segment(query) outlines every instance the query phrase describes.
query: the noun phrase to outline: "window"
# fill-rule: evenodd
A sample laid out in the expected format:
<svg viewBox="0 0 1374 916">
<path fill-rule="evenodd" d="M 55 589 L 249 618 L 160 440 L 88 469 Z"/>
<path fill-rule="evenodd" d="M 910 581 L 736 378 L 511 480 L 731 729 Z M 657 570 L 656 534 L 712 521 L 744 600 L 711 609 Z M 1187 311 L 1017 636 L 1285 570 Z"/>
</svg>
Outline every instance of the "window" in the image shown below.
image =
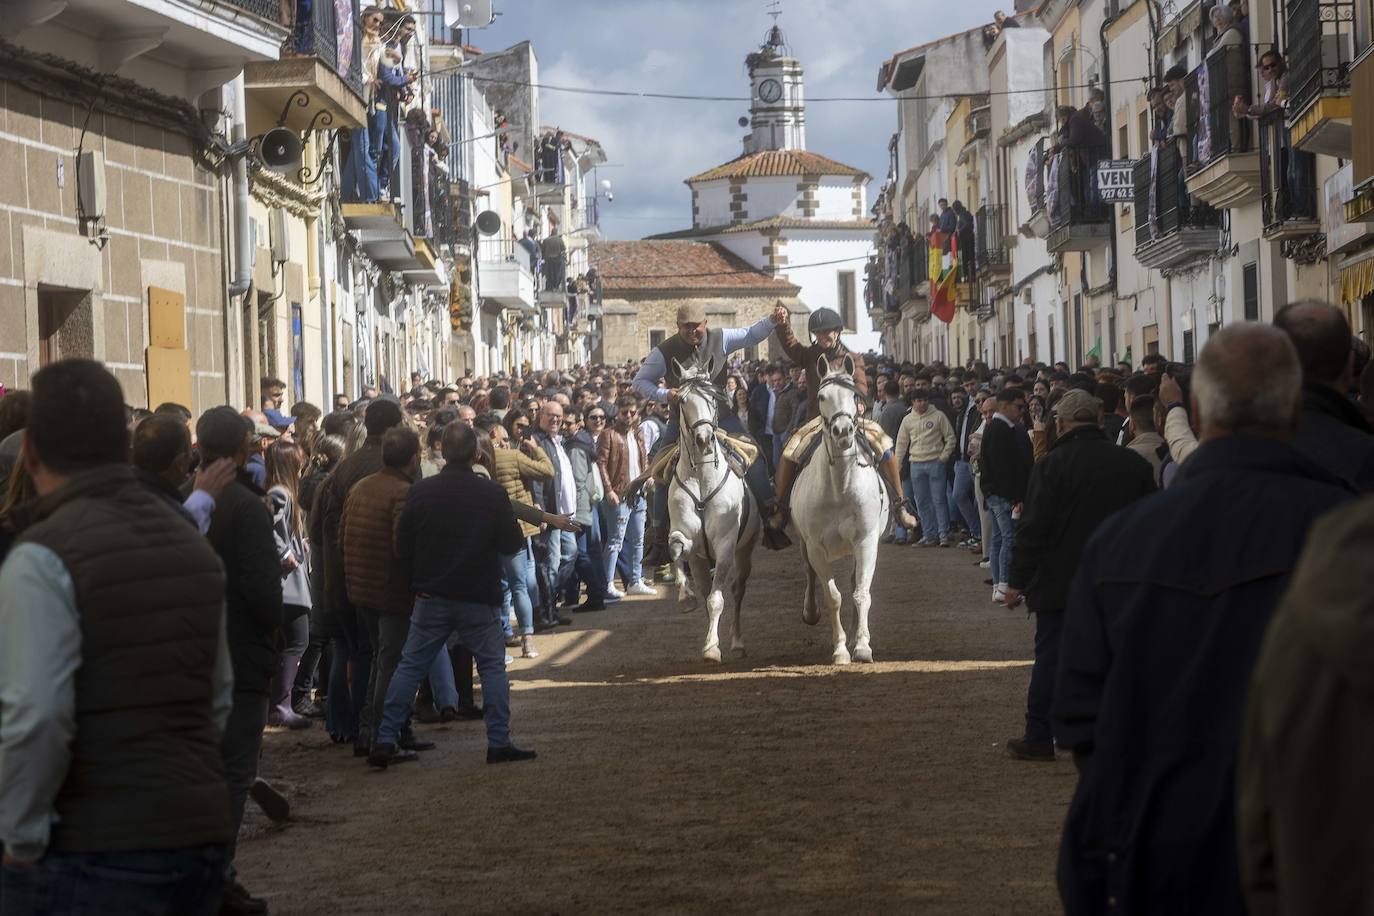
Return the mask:
<svg viewBox="0 0 1374 916">
<path fill-rule="evenodd" d="M 1127 125 L 1123 123 L 1118 129 L 1118 139 L 1117 154 L 1118 158 L 1129 158 L 1130 152 L 1128 129 Z"/>
<path fill-rule="evenodd" d="M 260 293 L 257 314 L 257 355 L 259 361 L 257 371 L 247 375 L 250 379 L 265 376 L 278 377 L 279 366 L 277 358 L 277 347 L 275 321 L 275 311 L 273 297 Z M 258 397 L 254 397 L 249 403 L 258 406 Z"/>
<path fill-rule="evenodd" d="M 1194 362 L 1195 349 L 1194 340 L 1194 331 L 1190 329 L 1183 331 L 1183 363 L 1190 364 Z"/>
<path fill-rule="evenodd" d="M 838 309 L 846 330 L 852 332 L 857 329 L 855 310 L 856 292 L 856 274 L 852 271 L 837 272 L 837 301 Z"/>
<path fill-rule="evenodd" d="M 90 358 L 94 356 L 94 334 L 92 324 L 92 306 L 89 292 L 41 285 L 38 289 L 38 332 L 39 365 L 43 366 L 65 358 L 83 357 Z"/>
<path fill-rule="evenodd" d="M 1248 321 L 1258 321 L 1259 315 L 1258 264 L 1253 262 L 1243 266 L 1242 275 L 1244 319 Z"/>
<path fill-rule="evenodd" d="M 649 333 L 649 340 L 651 349 L 660 346 L 666 338 L 666 331 L 662 329 L 651 329 Z"/>
<path fill-rule="evenodd" d="M 1142 334 L 1145 351 L 1145 355 L 1159 354 L 1158 331 L 1158 324 L 1153 324 L 1142 328 Z"/>
</svg>

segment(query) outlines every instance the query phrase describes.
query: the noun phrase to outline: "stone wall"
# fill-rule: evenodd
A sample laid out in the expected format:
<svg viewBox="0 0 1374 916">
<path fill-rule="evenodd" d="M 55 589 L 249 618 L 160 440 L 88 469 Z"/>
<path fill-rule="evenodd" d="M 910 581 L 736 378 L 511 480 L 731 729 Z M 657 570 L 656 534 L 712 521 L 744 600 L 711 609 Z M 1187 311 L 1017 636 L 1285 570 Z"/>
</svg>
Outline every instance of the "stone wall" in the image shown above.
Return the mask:
<svg viewBox="0 0 1374 916">
<path fill-rule="evenodd" d="M 694 298 L 678 296 L 673 298 L 608 299 L 603 303 L 602 338 L 599 354 L 595 356 L 600 363 L 613 364 L 642 360 L 655 344 L 656 330 L 666 337 L 676 333 L 676 312 L 686 302 L 700 302 L 705 307 L 710 327 L 746 327 L 770 315 L 777 296 L 723 298 L 718 296 Z M 758 348 L 759 357 L 772 357 L 781 353 L 771 336 L 766 344 Z"/>
<path fill-rule="evenodd" d="M 182 306 L 181 347 L 189 351 L 191 371 L 187 392 L 195 412 L 226 401 L 219 181 L 215 175 L 195 165 L 188 137 L 32 92 L 17 83 L 0 81 L 0 382 L 8 388 L 25 387 L 44 355 L 93 357 L 106 363 L 123 384 L 127 403 L 142 407 L 148 402 L 149 288 L 169 291 L 173 316 L 179 295 Z M 104 154 L 107 197 L 104 219 L 98 225 L 77 220 L 77 146 Z M 101 247 L 95 238 L 104 226 L 109 239 Z M 60 326 L 60 332 L 41 339 L 49 324 Z"/>
</svg>

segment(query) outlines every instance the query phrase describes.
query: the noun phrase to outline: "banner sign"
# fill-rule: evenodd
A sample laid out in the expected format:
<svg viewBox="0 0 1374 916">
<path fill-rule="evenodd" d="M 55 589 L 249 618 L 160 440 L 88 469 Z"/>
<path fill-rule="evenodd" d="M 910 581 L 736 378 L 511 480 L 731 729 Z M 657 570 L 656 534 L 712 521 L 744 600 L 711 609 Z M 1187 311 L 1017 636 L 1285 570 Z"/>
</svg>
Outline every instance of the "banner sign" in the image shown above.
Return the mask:
<svg viewBox="0 0 1374 916">
<path fill-rule="evenodd" d="M 1133 174 L 1134 162 L 1130 160 L 1102 160 L 1097 165 L 1097 185 L 1101 201 L 1105 203 L 1132 203 L 1134 199 L 1134 181 Z"/>
</svg>

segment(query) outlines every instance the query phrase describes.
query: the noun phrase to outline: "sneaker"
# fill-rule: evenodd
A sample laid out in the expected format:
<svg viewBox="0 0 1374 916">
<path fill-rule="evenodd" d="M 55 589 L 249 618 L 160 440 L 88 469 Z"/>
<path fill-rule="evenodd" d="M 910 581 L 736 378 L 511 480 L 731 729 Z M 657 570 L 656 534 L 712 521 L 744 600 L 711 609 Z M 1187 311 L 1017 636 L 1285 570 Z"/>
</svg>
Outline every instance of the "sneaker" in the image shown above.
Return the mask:
<svg viewBox="0 0 1374 916">
<path fill-rule="evenodd" d="M 1000 583 L 994 585 L 991 599 L 993 603 L 1002 604 L 1006 604 L 1005 585 Z"/>
<path fill-rule="evenodd" d="M 532 636 L 524 635 L 521 640 L 522 658 L 531 659 L 538 658 L 541 654 L 534 648 Z"/>
<path fill-rule="evenodd" d="M 627 588 L 625 594 L 632 596 L 642 596 L 657 597 L 659 592 L 653 587 L 640 580 L 634 583 Z"/>
<path fill-rule="evenodd" d="M 624 598 L 627 593 L 621 591 L 613 586 L 607 586 L 607 598 L 614 600 L 619 600 Z"/>
<path fill-rule="evenodd" d="M 990 569 L 990 559 L 983 559 L 977 563 L 979 568 L 986 569 Z"/>
<path fill-rule="evenodd" d="M 952 535 L 944 537 L 939 543 L 939 546 L 943 548 L 948 548 L 954 546 L 956 542 L 954 537 Z"/>
<path fill-rule="evenodd" d="M 1051 762 L 1055 760 L 1055 750 L 1052 742 L 1032 742 L 1022 738 L 1008 740 L 1005 744 L 1008 753 L 1013 759 L 1032 761 Z"/>
<path fill-rule="evenodd" d="M 506 666 L 510 665 L 514 661 L 514 657 L 509 654 L 504 655 L 504 662 Z"/>
</svg>

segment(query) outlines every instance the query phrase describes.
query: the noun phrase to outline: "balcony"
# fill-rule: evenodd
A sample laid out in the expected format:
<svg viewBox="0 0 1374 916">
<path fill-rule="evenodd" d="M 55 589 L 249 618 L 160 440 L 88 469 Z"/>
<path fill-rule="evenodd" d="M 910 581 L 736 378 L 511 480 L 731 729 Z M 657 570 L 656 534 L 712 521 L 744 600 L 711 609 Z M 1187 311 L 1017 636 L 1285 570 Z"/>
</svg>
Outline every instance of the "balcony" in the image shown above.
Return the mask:
<svg viewBox="0 0 1374 916">
<path fill-rule="evenodd" d="M 966 118 L 966 126 L 967 140 L 971 141 L 983 138 L 989 135 L 991 128 L 991 107 L 984 103 L 982 106 L 972 109 Z"/>
<path fill-rule="evenodd" d="M 449 285 L 447 269 L 434 248 L 443 244 L 444 234 L 435 231 L 436 224 L 443 224 L 445 232 L 451 233 L 451 221 L 442 214 L 436 215 L 433 202 L 440 194 L 447 201 L 447 179 L 432 180 L 422 143 L 411 136 L 408 131 L 402 131 L 398 173 L 392 184 L 400 191 L 396 199 L 371 202 L 342 202 L 340 207 L 345 226 L 357 235 L 359 245 L 366 255 L 383 268 L 401 274 L 406 282 L 424 287 L 445 287 Z"/>
<path fill-rule="evenodd" d="M 1233 115 L 1234 98 L 1252 99 L 1248 49 L 1244 46 L 1225 46 L 1215 49 L 1187 79 L 1190 141 L 1187 189 L 1194 197 L 1216 208 L 1233 208 L 1252 202 L 1261 196 L 1260 158 L 1255 146 L 1251 121 Z"/>
<path fill-rule="evenodd" d="M 1352 107 L 1350 73 L 1354 55 L 1353 31 L 1355 26 L 1354 3 L 1349 0 L 1291 0 L 1287 7 L 1288 57 L 1287 87 L 1289 92 L 1288 119 L 1294 146 L 1311 153 L 1350 158 Z"/>
<path fill-rule="evenodd" d="M 478 296 L 508 309 L 532 314 L 536 312 L 536 284 L 530 261 L 530 254 L 512 238 L 492 237 L 479 239 L 477 245 L 477 266 Z M 564 294 L 559 293 L 559 302 L 563 302 Z"/>
<path fill-rule="evenodd" d="M 1052 254 L 1070 251 L 1091 251 L 1107 244 L 1112 231 L 1111 208 L 1100 201 L 1095 180 L 1096 163 L 1105 156 L 1105 151 L 1064 148 L 1048 159 L 1044 187 L 1045 211 L 1048 222 L 1047 250 Z"/>
<path fill-rule="evenodd" d="M 1004 204 L 982 206 L 975 214 L 976 234 L 977 240 L 975 262 L 976 275 L 982 280 L 1010 276 L 1010 264 Z"/>
<path fill-rule="evenodd" d="M 1156 150 L 1136 162 L 1134 173 L 1134 194 L 1136 218 L 1136 256 L 1141 265 L 1150 269 L 1168 268 L 1217 252 L 1222 246 L 1219 211 L 1188 196 L 1183 178 L 1180 155 L 1176 146 L 1170 145 Z"/>
<path fill-rule="evenodd" d="M 1353 125 L 1352 148 L 1352 195 L 1344 204 L 1345 218 L 1348 223 L 1374 221 L 1374 119 L 1365 116 Z M 1358 110 L 1367 111 L 1374 110 L 1374 54 L 1366 53 L 1352 68 L 1352 103 Z"/>
<path fill-rule="evenodd" d="M 1292 147 L 1282 110 L 1275 110 L 1259 120 L 1259 147 L 1263 233 L 1265 239 L 1278 240 L 1306 237 L 1321 231 L 1321 224 L 1318 219 L 1315 156 Z"/>
<path fill-rule="evenodd" d="M 280 60 L 249 62 L 244 69 L 245 87 L 255 108 L 262 109 L 249 126 L 252 133 L 279 122 L 291 129 L 299 132 L 310 127 L 351 128 L 366 125 L 361 64 L 361 29 L 357 0 L 349 0 L 343 5 L 350 7 L 341 21 L 336 12 L 341 4 L 319 0 L 296 7 L 303 15 L 297 18 Z M 271 6 L 274 20 L 280 15 L 278 3 L 263 4 L 260 0 L 235 0 L 247 8 Z M 329 118 L 313 119 L 323 110 Z"/>
</svg>

